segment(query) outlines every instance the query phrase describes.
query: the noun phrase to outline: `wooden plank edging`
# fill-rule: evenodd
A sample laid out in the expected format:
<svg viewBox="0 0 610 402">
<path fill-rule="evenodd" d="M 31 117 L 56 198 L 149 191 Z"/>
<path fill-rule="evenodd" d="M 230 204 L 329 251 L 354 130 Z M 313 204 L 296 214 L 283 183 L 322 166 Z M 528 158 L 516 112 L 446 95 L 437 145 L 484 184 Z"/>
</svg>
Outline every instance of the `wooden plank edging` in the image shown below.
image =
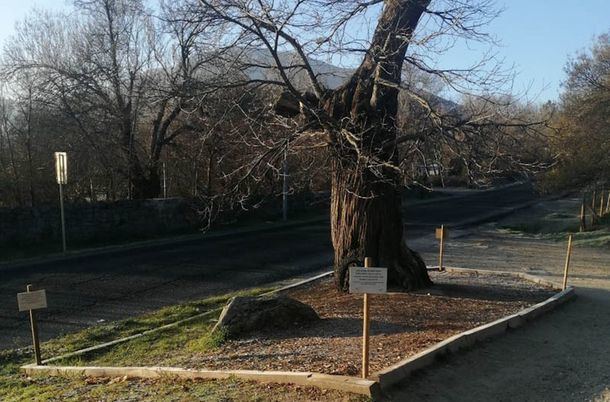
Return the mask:
<svg viewBox="0 0 610 402">
<path fill-rule="evenodd" d="M 375 398 L 380 395 L 382 390 L 386 389 L 410 376 L 413 372 L 432 364 L 441 356 L 472 346 L 478 342 L 501 335 L 509 329 L 516 328 L 567 301 L 575 296 L 575 289 L 570 286 L 546 300 L 524 309 L 516 313 L 455 335 L 372 375 L 368 380 L 356 377 L 307 372 L 262 371 L 254 370 L 201 370 L 167 367 L 133 367 L 39 366 L 34 364 L 22 366 L 21 370 L 28 375 L 68 376 L 72 375 L 98 377 L 171 378 L 194 379 L 224 379 L 232 377 L 249 380 L 320 387 L 365 395 Z M 445 267 L 448 272 L 471 272 L 481 274 L 495 274 L 514 276 L 546 286 L 558 289 L 558 284 L 532 275 L 518 272 L 481 270 L 453 267 Z M 199 315 L 121 339 L 46 360 L 45 362 L 53 361 L 109 346 L 126 341 L 166 328 L 210 314 L 216 311 L 209 311 Z M 331 275 L 331 271 L 316 276 L 267 293 L 268 294 L 285 291 Z"/>
<path fill-rule="evenodd" d="M 330 389 L 354 393 L 375 397 L 379 395 L 380 388 L 376 381 L 347 376 L 332 375 L 307 372 L 240 370 L 201 370 L 170 367 L 115 367 L 93 366 L 49 366 L 32 364 L 23 366 L 20 369 L 29 376 L 44 375 L 51 376 L 106 377 L 146 378 L 193 379 L 220 379 L 235 378 L 256 381 L 264 383 L 275 383 L 292 384 Z"/>
<path fill-rule="evenodd" d="M 569 300 L 575 296 L 575 289 L 571 286 L 543 301 L 518 312 L 453 336 L 393 365 L 374 374 L 371 378 L 378 381 L 382 390 L 386 389 L 410 376 L 415 371 L 430 365 L 443 356 L 450 353 L 454 353 L 463 348 L 471 347 L 476 343 L 502 334 L 510 328 L 514 329 Z M 491 271 L 451 267 L 447 267 L 447 271 L 460 272 L 468 272 L 511 275 L 557 289 L 559 285 L 553 282 L 541 279 L 532 275 L 505 271 Z"/>
<path fill-rule="evenodd" d="M 323 279 L 324 278 L 332 275 L 334 271 L 328 271 L 321 274 L 299 281 L 293 284 L 290 284 L 282 287 L 262 294 L 263 295 L 268 295 L 276 293 L 280 293 L 289 290 L 306 285 L 319 279 Z"/>
</svg>

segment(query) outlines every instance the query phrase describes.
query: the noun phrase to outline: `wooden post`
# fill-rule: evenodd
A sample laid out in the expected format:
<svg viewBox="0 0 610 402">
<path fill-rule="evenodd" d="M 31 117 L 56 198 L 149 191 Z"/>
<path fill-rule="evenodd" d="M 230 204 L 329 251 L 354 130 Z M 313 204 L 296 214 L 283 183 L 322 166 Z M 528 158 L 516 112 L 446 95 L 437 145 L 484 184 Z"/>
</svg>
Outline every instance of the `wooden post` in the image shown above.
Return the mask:
<svg viewBox="0 0 610 402">
<path fill-rule="evenodd" d="M 564 270 L 564 274 L 563 283 L 562 289 L 565 290 L 567 286 L 567 282 L 569 267 L 571 255 L 572 247 L 572 235 L 569 235 L 568 240 L 568 244 L 566 258 Z"/>
<path fill-rule="evenodd" d="M 599 215 L 600 219 L 602 217 L 604 213 L 603 209 L 604 205 L 604 191 L 602 191 L 601 194 L 599 209 Z"/>
<path fill-rule="evenodd" d="M 287 148 L 284 153 L 284 156 L 282 168 L 282 180 L 283 178 L 282 187 L 282 220 L 287 222 L 288 216 L 288 171 L 287 152 Z"/>
<path fill-rule="evenodd" d="M 42 363 L 40 348 L 39 338 L 38 333 L 38 329 L 34 310 L 29 310 L 30 319 L 32 336 L 34 350 L 35 360 L 37 365 L 41 365 Z M 28 284 L 26 288 L 27 293 L 33 290 L 31 284 Z"/>
<path fill-rule="evenodd" d="M 89 178 L 89 182 L 90 188 L 89 186 L 90 196 L 90 202 L 94 202 L 96 201 L 95 196 L 93 182 L 91 177 Z"/>
<path fill-rule="evenodd" d="M 585 215 L 585 208 L 584 199 L 582 203 L 581 202 L 580 215 L 580 232 L 584 232 L 586 230 Z"/>
<path fill-rule="evenodd" d="M 364 292 L 363 299 L 363 333 L 362 356 L 362 378 L 367 378 L 369 374 L 369 330 L 370 324 L 369 309 L 369 305 L 368 294 Z M 365 262 L 364 264 L 365 268 L 370 268 L 373 264 L 372 258 L 368 257 L 365 257 Z"/>
<path fill-rule="evenodd" d="M 597 197 L 597 194 L 595 190 L 593 190 L 593 194 L 591 197 L 591 226 L 595 225 L 595 213 L 596 215 L 595 208 L 595 197 Z"/>
<path fill-rule="evenodd" d="M 606 204 L 605 213 L 609 213 L 610 211 L 610 191 L 609 191 L 607 196 L 607 200 Z"/>
<path fill-rule="evenodd" d="M 444 240 L 445 232 L 444 225 L 441 225 L 440 236 L 439 255 L 439 271 L 443 271 L 443 264 L 444 244 Z"/>
<path fill-rule="evenodd" d="M 167 197 L 167 187 L 166 168 L 166 162 L 162 162 L 162 171 L 163 197 L 165 200 Z"/>
</svg>

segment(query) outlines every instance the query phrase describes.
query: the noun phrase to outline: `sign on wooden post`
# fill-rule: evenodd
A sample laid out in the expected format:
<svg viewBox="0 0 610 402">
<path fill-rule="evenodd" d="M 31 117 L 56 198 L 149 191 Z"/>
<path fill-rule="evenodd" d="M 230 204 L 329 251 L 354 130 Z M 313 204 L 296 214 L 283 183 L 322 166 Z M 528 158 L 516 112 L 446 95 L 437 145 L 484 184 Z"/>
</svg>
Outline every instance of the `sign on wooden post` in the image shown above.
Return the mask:
<svg viewBox="0 0 610 402">
<path fill-rule="evenodd" d="M 440 228 L 436 228 L 435 233 L 435 237 L 440 241 L 439 246 L 439 271 L 443 270 L 444 245 L 444 240 L 447 235 L 447 231 L 442 224 Z"/>
<path fill-rule="evenodd" d="M 585 205 L 584 200 L 581 204 L 580 215 L 580 232 L 584 232 L 586 230 L 585 213 Z"/>
<path fill-rule="evenodd" d="M 372 294 L 380 294 L 387 293 L 387 268 L 357 267 L 351 267 L 349 274 L 349 293 Z"/>
<path fill-rule="evenodd" d="M 61 231 L 62 233 L 62 251 L 66 252 L 67 248 L 66 243 L 65 214 L 64 215 L 63 185 L 67 184 L 68 177 L 67 168 L 67 156 L 66 152 L 55 152 L 54 155 L 55 159 L 56 175 L 56 179 L 59 186 L 60 206 Z"/>
<path fill-rule="evenodd" d="M 363 335 L 362 358 L 362 378 L 367 378 L 369 373 L 369 329 L 370 325 L 369 308 L 368 293 L 387 293 L 387 268 L 374 268 L 370 266 L 373 265 L 371 257 L 365 257 L 365 267 L 350 267 L 349 272 L 349 289 L 350 293 L 363 293 Z"/>
<path fill-rule="evenodd" d="M 17 294 L 18 303 L 19 311 L 24 311 L 40 309 L 47 307 L 46 290 L 39 290 L 37 291 L 29 291 Z"/>
<path fill-rule="evenodd" d="M 46 291 L 44 290 L 32 291 L 32 285 L 27 285 L 26 292 L 20 293 L 17 294 L 17 298 L 19 311 L 29 311 L 32 336 L 36 365 L 41 365 L 42 361 L 41 357 L 37 323 L 35 314 L 35 310 L 46 308 L 47 304 Z"/>
<path fill-rule="evenodd" d="M 55 152 L 54 155 L 55 159 L 56 177 L 57 184 L 63 185 L 67 184 L 68 177 L 67 172 L 67 152 Z"/>
</svg>

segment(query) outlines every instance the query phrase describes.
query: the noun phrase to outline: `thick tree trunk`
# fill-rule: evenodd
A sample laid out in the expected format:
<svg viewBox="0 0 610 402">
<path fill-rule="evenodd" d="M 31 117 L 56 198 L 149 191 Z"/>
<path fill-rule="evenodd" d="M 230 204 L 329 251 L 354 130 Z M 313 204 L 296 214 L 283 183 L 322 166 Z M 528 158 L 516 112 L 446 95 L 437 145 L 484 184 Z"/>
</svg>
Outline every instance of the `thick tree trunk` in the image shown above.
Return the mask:
<svg viewBox="0 0 610 402">
<path fill-rule="evenodd" d="M 161 179 L 157 166 L 150 167 L 147 175 L 139 166 L 132 171 L 133 196 L 134 199 L 147 199 L 160 197 L 161 191 Z"/>
<path fill-rule="evenodd" d="M 331 205 L 331 222 L 332 238 L 335 254 L 335 277 L 338 287 L 343 290 L 347 290 L 348 266 L 362 265 L 364 257 L 372 257 L 376 265 L 388 268 L 388 282 L 391 287 L 411 290 L 431 285 L 424 262 L 418 254 L 408 249 L 404 238 L 401 208 L 401 197 L 398 184 L 395 180 L 381 181 L 376 177 L 371 177 L 371 173 L 350 171 L 334 163 L 333 170 Z"/>
<path fill-rule="evenodd" d="M 432 285 L 424 263 L 418 254 L 407 248 L 404 238 L 400 195 L 395 121 L 398 107 L 398 95 L 403 62 L 410 38 L 429 0 L 394 0 L 386 2 L 372 41 L 370 49 L 363 61 L 348 83 L 327 95 L 321 103 L 328 114 L 341 124 L 340 128 L 331 132 L 333 154 L 331 211 L 332 237 L 335 253 L 335 277 L 340 288 L 345 290 L 348 267 L 355 264 L 362 264 L 364 257 L 372 257 L 378 266 L 388 267 L 389 286 L 412 290 Z"/>
<path fill-rule="evenodd" d="M 123 132 L 122 137 L 123 145 L 122 149 L 127 160 L 128 172 L 128 176 L 132 190 L 131 195 L 133 199 L 147 199 L 160 197 L 161 191 L 161 179 L 159 171 L 160 149 L 151 149 L 151 158 L 146 162 L 142 162 L 137 153 L 134 152 L 133 141 L 133 137 L 134 133 L 131 127 L 131 122 L 126 118 L 123 125 Z"/>
<path fill-rule="evenodd" d="M 325 128 L 332 154 L 332 185 L 331 208 L 332 239 L 335 252 L 335 276 L 339 289 L 346 290 L 348 269 L 352 265 L 362 265 L 365 257 L 372 257 L 377 264 L 389 268 L 388 278 L 390 287 L 413 290 L 431 285 L 425 264 L 419 255 L 406 247 L 403 230 L 396 120 L 403 62 L 414 31 L 430 0 L 386 0 L 368 51 L 359 67 L 342 87 L 317 94 L 322 98 L 313 100 L 305 93 L 299 98 L 309 104 L 316 104 L 324 110 L 320 113 L 303 113 L 304 126 Z M 297 96 L 283 93 L 276 105 L 276 113 L 286 117 L 293 117 L 303 111 L 303 105 L 297 102 Z"/>
</svg>

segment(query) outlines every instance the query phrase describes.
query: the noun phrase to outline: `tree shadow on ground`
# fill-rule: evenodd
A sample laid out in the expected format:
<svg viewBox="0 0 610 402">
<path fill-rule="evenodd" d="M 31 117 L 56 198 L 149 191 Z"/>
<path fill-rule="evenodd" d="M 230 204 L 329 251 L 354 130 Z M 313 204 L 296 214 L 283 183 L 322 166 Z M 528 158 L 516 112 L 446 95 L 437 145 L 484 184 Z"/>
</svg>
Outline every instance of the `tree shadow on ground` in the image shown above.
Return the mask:
<svg viewBox="0 0 610 402">
<path fill-rule="evenodd" d="M 281 340 L 301 338 L 336 338 L 361 337 L 363 329 L 363 320 L 359 318 L 343 317 L 333 317 L 331 318 L 324 318 L 319 321 L 304 324 L 300 323 L 287 328 L 279 329 L 267 329 L 254 334 L 241 338 L 242 342 L 254 339 L 277 340 Z M 406 324 L 375 320 L 370 320 L 370 335 L 386 334 L 387 335 L 399 333 L 414 332 L 418 329 Z"/>
<path fill-rule="evenodd" d="M 435 295 L 456 298 L 491 301 L 510 302 L 530 302 L 534 303 L 542 301 L 555 294 L 558 291 L 542 288 L 520 288 L 508 285 L 492 284 L 487 285 L 483 284 L 472 285 L 462 284 L 435 283 L 432 287 L 419 291 L 413 294 L 427 295 L 428 293 Z"/>
</svg>

